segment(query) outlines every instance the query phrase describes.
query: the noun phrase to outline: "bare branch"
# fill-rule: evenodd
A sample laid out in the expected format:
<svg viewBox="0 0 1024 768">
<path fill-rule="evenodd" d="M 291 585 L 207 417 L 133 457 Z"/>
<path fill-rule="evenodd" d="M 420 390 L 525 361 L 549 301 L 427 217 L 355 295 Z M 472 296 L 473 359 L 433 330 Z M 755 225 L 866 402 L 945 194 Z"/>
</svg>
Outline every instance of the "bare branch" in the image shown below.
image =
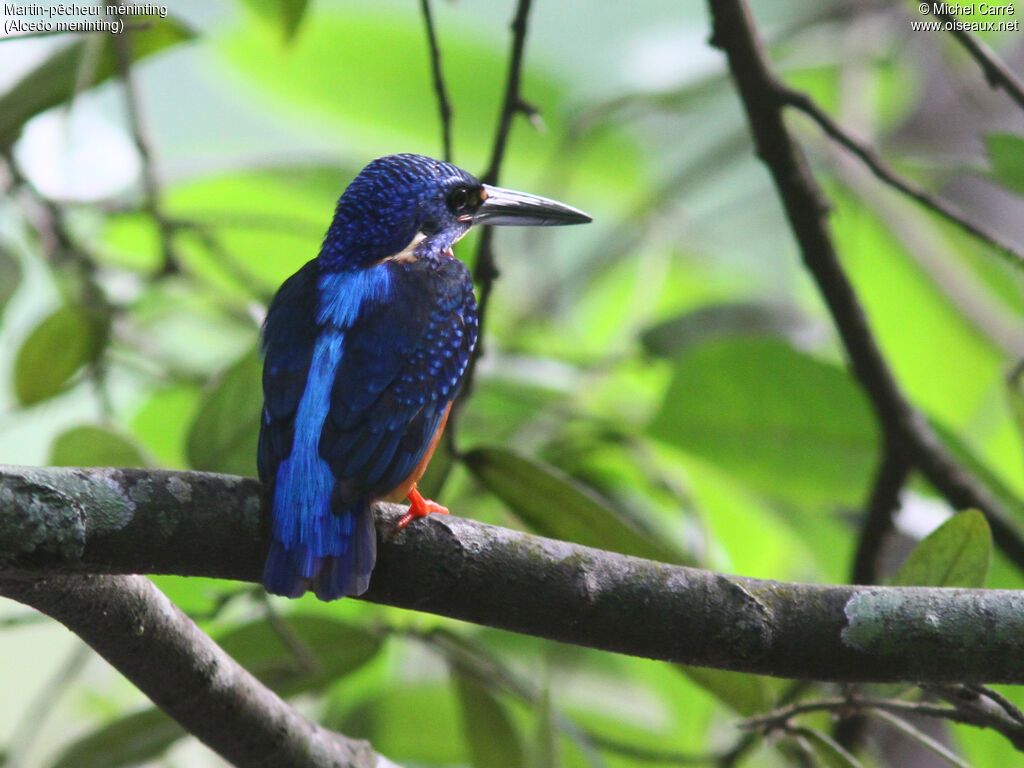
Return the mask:
<svg viewBox="0 0 1024 768">
<path fill-rule="evenodd" d="M 861 160 L 878 178 L 930 210 L 956 225 L 966 232 L 991 246 L 1012 265 L 1018 268 L 1024 268 L 1024 254 L 1016 247 L 980 223 L 973 220 L 954 205 L 929 192 L 919 185 L 902 176 L 883 160 L 874 147 L 856 138 L 835 120 L 805 93 L 793 89 L 776 80 L 772 84 L 780 100 L 811 118 L 826 134 Z"/>
<path fill-rule="evenodd" d="M 429 45 L 433 82 L 437 98 L 441 124 L 444 159 L 448 162 L 453 162 L 452 129 L 452 110 L 442 70 L 441 53 L 436 34 L 430 6 L 430 0 L 421 0 L 421 7 Z"/>
<path fill-rule="evenodd" d="M 489 165 L 482 179 L 485 183 L 497 184 L 512 122 L 516 113 L 530 110 L 520 92 L 521 77 L 528 21 L 532 0 L 518 0 L 515 15 L 511 24 L 512 40 L 508 73 L 502 109 L 498 124 Z"/>
<path fill-rule="evenodd" d="M 878 710 L 872 713 L 875 717 L 887 723 L 918 743 L 944 760 L 955 768 L 971 768 L 971 766 L 957 756 L 945 746 L 904 719 L 896 716 L 884 710 Z"/>
<path fill-rule="evenodd" d="M 958 19 L 953 15 L 948 13 L 938 13 L 937 16 L 950 24 L 949 30 L 953 36 L 980 66 L 988 83 L 993 88 L 1003 90 L 1024 110 L 1024 84 L 1017 77 L 999 58 L 991 49 L 966 30 L 957 26 Z"/>
<path fill-rule="evenodd" d="M 657 659 L 787 677 L 843 681 L 1024 682 L 1024 591 L 838 586 L 777 583 L 669 565 L 542 538 L 454 517 L 432 516 L 409 527 L 395 539 L 390 532 L 406 508 L 382 503 L 378 508 L 379 559 L 366 600 L 594 648 Z M 7 582 L 89 573 L 168 573 L 259 581 L 269 541 L 269 515 L 261 509 L 259 484 L 253 480 L 205 473 L 128 469 L 7 468 L 0 470 L 0 573 Z"/>
<path fill-rule="evenodd" d="M 996 730 L 1010 740 L 1018 750 L 1024 748 L 1024 725 L 1008 717 L 1000 710 L 986 710 L 979 707 L 971 708 L 949 696 L 956 704 L 951 708 L 926 702 L 915 702 L 896 699 L 855 695 L 798 702 L 743 721 L 739 724 L 741 728 L 766 732 L 778 729 L 784 729 L 789 720 L 803 714 L 824 711 L 845 717 L 855 713 L 870 714 L 888 713 L 892 715 L 913 715 L 943 719 L 953 722 Z"/>
<path fill-rule="evenodd" d="M 850 581 L 855 584 L 877 584 L 877 560 L 886 536 L 892 528 L 892 515 L 899 507 L 899 495 L 909 477 L 911 466 L 892 437 L 886 437 L 879 467 L 874 482 L 860 534 Z"/>
<path fill-rule="evenodd" d="M 517 112 L 523 111 L 524 101 L 520 93 L 521 74 L 531 0 L 518 0 L 517 8 L 511 25 L 512 40 L 508 72 L 502 108 L 497 127 L 489 165 L 482 178 L 483 183 L 497 185 L 513 118 Z M 469 362 L 461 394 L 454 410 L 456 418 L 461 405 L 473 390 L 477 363 L 484 352 L 484 335 L 485 321 L 494 280 L 499 276 L 493 249 L 493 227 L 484 227 L 479 239 L 474 262 L 473 277 L 478 289 L 478 315 L 479 337 Z M 451 422 L 448 430 L 450 439 L 454 432 Z"/>
<path fill-rule="evenodd" d="M 1012 720 L 1024 726 L 1024 712 L 1012 702 L 1000 693 L 986 686 L 976 684 L 974 685 L 964 686 L 968 691 L 987 698 L 1002 709 Z"/>
<path fill-rule="evenodd" d="M 252 676 L 217 645 L 147 579 L 140 576 L 74 576 L 55 574 L 36 579 L 0 578 L 0 594 L 36 608 L 71 629 L 181 725 L 232 764 L 261 768 L 373 768 L 390 764 L 363 742 L 352 740 L 313 724 Z"/>
<path fill-rule="evenodd" d="M 769 169 L 805 263 L 815 281 L 837 327 L 854 372 L 871 401 L 882 428 L 895 430 L 908 456 L 955 509 L 977 508 L 987 516 L 996 543 L 1019 567 L 1024 568 L 1024 536 L 998 500 L 963 467 L 959 465 L 921 413 L 907 400 L 882 354 L 869 327 L 862 306 L 838 258 L 826 218 L 828 202 L 811 173 L 801 149 L 785 125 L 776 90 L 776 81 L 744 0 L 709 0 L 714 26 L 713 40 L 726 54 L 744 106 L 759 155 Z"/>
</svg>

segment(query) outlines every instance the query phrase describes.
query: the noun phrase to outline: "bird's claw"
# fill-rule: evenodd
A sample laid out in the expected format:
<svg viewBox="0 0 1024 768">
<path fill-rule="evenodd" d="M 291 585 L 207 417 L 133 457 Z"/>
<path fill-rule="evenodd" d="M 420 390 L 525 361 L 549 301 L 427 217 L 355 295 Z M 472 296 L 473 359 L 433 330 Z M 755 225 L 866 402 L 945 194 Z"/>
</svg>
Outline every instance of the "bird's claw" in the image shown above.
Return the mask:
<svg viewBox="0 0 1024 768">
<path fill-rule="evenodd" d="M 414 485 L 407 496 L 410 502 L 409 510 L 399 520 L 395 526 L 394 533 L 396 534 L 408 525 L 412 520 L 426 516 L 432 513 L 449 514 L 449 510 L 445 507 L 431 500 L 424 499 Z"/>
</svg>

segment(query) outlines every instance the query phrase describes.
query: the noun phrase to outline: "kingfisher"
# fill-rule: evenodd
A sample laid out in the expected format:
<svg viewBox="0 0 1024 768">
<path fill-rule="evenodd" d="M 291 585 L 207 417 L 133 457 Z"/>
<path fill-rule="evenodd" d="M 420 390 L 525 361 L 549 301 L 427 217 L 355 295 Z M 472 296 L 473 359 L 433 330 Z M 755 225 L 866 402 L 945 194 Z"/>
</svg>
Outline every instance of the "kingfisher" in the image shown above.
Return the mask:
<svg viewBox="0 0 1024 768">
<path fill-rule="evenodd" d="M 258 470 L 273 517 L 272 543 L 266 560 L 263 582 L 269 592 L 296 598 L 311 588 L 322 601 L 363 594 L 368 587 L 376 556 L 376 534 L 371 506 L 375 500 L 409 501 L 409 510 L 396 525 L 396 532 L 417 517 L 449 510 L 422 497 L 416 487 L 434 451 L 461 386 L 478 333 L 477 309 L 469 269 L 453 255 L 452 246 L 475 225 L 566 225 L 592 221 L 586 213 L 550 199 L 489 185 L 450 163 L 415 154 L 397 154 L 372 160 L 341 195 L 318 255 L 285 281 L 271 302 L 262 330 L 264 401 L 258 447 Z"/>
</svg>

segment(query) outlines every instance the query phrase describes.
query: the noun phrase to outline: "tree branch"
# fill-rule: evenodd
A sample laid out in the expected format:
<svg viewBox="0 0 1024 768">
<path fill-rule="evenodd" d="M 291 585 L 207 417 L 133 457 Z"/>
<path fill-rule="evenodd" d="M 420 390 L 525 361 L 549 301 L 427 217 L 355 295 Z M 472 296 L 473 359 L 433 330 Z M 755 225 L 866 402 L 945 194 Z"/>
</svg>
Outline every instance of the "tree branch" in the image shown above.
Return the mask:
<svg viewBox="0 0 1024 768">
<path fill-rule="evenodd" d="M 949 31 L 981 68 L 988 83 L 994 89 L 1002 89 L 1024 110 L 1024 84 L 1016 76 L 998 57 L 991 49 L 964 29 L 956 27 L 958 20 L 954 15 L 940 12 L 937 16 L 950 24 Z"/>
<path fill-rule="evenodd" d="M 497 184 L 513 118 L 517 112 L 528 111 L 520 93 L 521 74 L 531 0 L 518 0 L 515 15 L 511 24 L 512 40 L 508 73 L 501 112 L 497 127 L 489 165 L 482 178 L 482 182 L 493 185 Z M 486 316 L 494 280 L 499 276 L 493 249 L 493 227 L 486 226 L 481 232 L 474 261 L 473 278 L 478 287 L 478 315 L 479 337 L 469 362 L 461 394 L 455 408 L 455 416 L 473 389 L 476 366 L 485 349 L 483 340 Z M 449 434 L 454 434 L 450 423 Z"/>
<path fill-rule="evenodd" d="M 941 719 L 982 728 L 991 728 L 1003 735 L 1019 750 L 1024 751 L 1024 726 L 999 709 L 980 706 L 975 696 L 970 702 L 966 700 L 954 701 L 953 708 L 922 702 L 917 702 L 852 694 L 846 697 L 804 701 L 782 707 L 768 713 L 747 719 L 740 724 L 741 728 L 768 732 L 783 727 L 791 718 L 807 713 L 825 711 L 847 716 L 853 713 L 871 713 L 884 712 L 892 714 L 921 716 Z"/>
<path fill-rule="evenodd" d="M 55 574 L 33 579 L 0 578 L 0 594 L 36 608 L 71 629 L 181 725 L 232 764 L 254 768 L 371 768 L 391 764 L 371 751 L 368 742 L 354 741 L 312 723 L 241 667 L 160 592 L 148 579 L 140 576 L 78 576 Z"/>
<path fill-rule="evenodd" d="M 443 149 L 445 162 L 453 162 L 452 131 L 452 111 L 443 74 L 441 60 L 441 54 L 434 25 L 430 5 L 430 0 L 421 0 L 421 6 L 429 47 L 434 88 L 436 92 L 441 123 Z"/>
<path fill-rule="evenodd" d="M 966 232 L 991 246 L 1012 265 L 1018 268 L 1024 268 L 1024 253 L 980 223 L 972 220 L 954 205 L 942 199 L 902 176 L 886 163 L 872 146 L 855 138 L 805 93 L 795 90 L 776 80 L 773 85 L 779 99 L 811 118 L 823 132 L 862 161 L 876 177 L 926 208 L 948 220 Z"/>
<path fill-rule="evenodd" d="M 829 205 L 808 167 L 803 152 L 784 124 L 781 102 L 777 99 L 777 83 L 747 7 L 743 0 L 708 0 L 714 25 L 713 43 L 725 52 L 747 116 L 759 155 L 769 169 L 805 263 L 819 289 L 840 334 L 855 375 L 867 393 L 883 429 L 892 429 L 902 442 L 906 454 L 955 509 L 977 508 L 987 516 L 996 543 L 1011 560 L 1024 570 L 1024 535 L 991 493 L 958 464 L 924 417 L 907 399 L 888 366 L 872 334 L 860 302 L 839 261 L 826 218 Z"/>
<path fill-rule="evenodd" d="M 877 584 L 877 560 L 886 536 L 892 528 L 892 515 L 899 507 L 899 496 L 910 474 L 910 465 L 894 440 L 886 435 L 880 462 L 870 496 L 861 530 L 850 581 L 855 584 Z"/>
<path fill-rule="evenodd" d="M 787 677 L 845 681 L 1024 682 L 1024 593 L 1004 590 L 830 586 L 778 583 L 668 565 L 533 536 L 454 517 L 431 516 L 392 539 L 391 530 L 406 508 L 382 503 L 378 508 L 379 559 L 366 600 L 598 649 L 658 659 Z M 269 517 L 261 508 L 256 480 L 201 473 L 139 469 L 0 468 L 0 563 L 5 592 L 33 596 L 32 577 L 69 590 L 74 580 L 52 581 L 62 574 L 144 572 L 217 577 L 259 582 L 269 541 Z M 84 579 L 87 591 L 118 580 Z M 93 618 L 98 633 L 118 622 Z M 174 665 L 150 665 L 167 673 Z"/>
</svg>

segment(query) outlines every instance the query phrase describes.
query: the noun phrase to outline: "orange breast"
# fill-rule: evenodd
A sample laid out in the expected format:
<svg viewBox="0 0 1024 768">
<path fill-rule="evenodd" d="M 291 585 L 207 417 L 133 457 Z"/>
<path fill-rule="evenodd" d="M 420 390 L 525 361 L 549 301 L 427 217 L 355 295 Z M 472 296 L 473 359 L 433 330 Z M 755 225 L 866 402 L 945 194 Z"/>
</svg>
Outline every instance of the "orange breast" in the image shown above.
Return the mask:
<svg viewBox="0 0 1024 768">
<path fill-rule="evenodd" d="M 410 491 L 418 482 L 424 473 L 432 457 L 446 425 L 452 404 L 450 402 L 445 410 L 444 414 L 438 428 L 421 460 L 410 475 L 394 489 L 382 498 L 387 501 L 396 503 L 406 499 Z"/>
</svg>

